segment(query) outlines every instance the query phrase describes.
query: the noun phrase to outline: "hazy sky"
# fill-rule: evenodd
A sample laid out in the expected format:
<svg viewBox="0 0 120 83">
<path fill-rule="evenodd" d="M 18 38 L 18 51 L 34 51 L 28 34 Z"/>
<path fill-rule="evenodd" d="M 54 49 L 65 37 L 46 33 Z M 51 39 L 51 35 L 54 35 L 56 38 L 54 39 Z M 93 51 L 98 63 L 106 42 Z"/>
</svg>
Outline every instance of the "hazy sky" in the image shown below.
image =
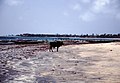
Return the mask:
<svg viewBox="0 0 120 83">
<path fill-rule="evenodd" d="M 89 34 L 93 33 L 97 34 L 104 33 L 120 33 L 120 0 L 0 0 L 0 35 L 18 34 L 25 33 L 48 33 L 71 34 L 84 34 L 88 33 Z"/>
</svg>

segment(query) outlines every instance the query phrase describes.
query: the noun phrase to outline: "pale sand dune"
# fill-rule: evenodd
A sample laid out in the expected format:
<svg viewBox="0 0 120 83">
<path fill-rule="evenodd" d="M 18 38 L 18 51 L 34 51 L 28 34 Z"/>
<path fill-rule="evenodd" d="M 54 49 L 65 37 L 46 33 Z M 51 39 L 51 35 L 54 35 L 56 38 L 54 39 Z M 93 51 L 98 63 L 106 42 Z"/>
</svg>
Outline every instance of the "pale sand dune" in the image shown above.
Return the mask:
<svg viewBox="0 0 120 83">
<path fill-rule="evenodd" d="M 20 48 L 15 49 L 12 53 L 11 52 L 12 49 L 6 50 L 1 51 L 1 53 L 9 53 L 16 55 L 22 54 L 24 56 L 31 55 L 31 58 L 28 57 L 27 59 L 21 56 L 22 58 L 22 60 L 17 60 L 9 61 L 9 66 L 12 66 L 14 70 L 20 71 L 17 73 L 19 74 L 14 76 L 14 79 L 10 80 L 9 83 L 120 83 L 120 42 L 116 42 L 118 43 L 114 43 L 94 44 L 90 44 L 72 45 L 64 46 L 60 47 L 59 52 L 40 51 L 38 50 L 39 46 L 40 45 L 32 46 L 28 46 Z M 36 51 L 33 49 L 37 49 Z"/>
</svg>

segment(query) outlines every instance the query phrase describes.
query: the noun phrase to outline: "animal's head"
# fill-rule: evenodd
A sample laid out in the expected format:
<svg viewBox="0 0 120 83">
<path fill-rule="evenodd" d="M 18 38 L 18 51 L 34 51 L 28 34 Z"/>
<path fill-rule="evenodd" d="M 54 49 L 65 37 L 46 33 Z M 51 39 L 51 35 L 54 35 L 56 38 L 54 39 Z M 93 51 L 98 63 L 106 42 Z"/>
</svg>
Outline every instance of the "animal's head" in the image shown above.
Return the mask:
<svg viewBox="0 0 120 83">
<path fill-rule="evenodd" d="M 63 41 L 61 41 L 61 45 L 64 45 Z"/>
<path fill-rule="evenodd" d="M 60 46 L 64 45 L 63 41 L 57 41 L 57 44 L 61 45 Z"/>
</svg>

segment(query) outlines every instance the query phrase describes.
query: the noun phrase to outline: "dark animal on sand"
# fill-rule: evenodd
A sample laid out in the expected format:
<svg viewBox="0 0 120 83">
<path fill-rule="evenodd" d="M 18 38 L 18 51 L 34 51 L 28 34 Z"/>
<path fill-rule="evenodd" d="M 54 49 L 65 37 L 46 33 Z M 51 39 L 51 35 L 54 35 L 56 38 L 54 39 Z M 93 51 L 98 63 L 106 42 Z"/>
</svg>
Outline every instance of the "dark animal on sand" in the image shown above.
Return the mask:
<svg viewBox="0 0 120 83">
<path fill-rule="evenodd" d="M 53 48 L 57 47 L 57 51 L 58 53 L 58 48 L 63 45 L 63 42 L 61 41 L 53 41 L 55 42 L 50 42 L 49 52 L 50 51 L 54 52 L 53 51 Z"/>
</svg>

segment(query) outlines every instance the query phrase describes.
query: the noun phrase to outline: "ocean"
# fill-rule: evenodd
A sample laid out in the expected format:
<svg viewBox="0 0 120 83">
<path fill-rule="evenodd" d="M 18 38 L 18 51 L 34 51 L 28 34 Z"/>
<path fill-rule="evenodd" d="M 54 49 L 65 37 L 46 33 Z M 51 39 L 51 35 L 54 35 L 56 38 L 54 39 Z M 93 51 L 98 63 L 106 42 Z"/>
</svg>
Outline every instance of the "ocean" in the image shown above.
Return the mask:
<svg viewBox="0 0 120 83">
<path fill-rule="evenodd" d="M 85 41 L 83 40 L 87 41 L 85 40 L 99 41 L 109 41 L 116 40 L 120 41 L 120 38 L 87 38 L 73 37 L 28 37 L 14 36 L 0 36 L 0 40 L 3 41 L 12 41 L 21 40 L 25 40 L 38 41 L 49 41 L 62 40 L 80 40 Z"/>
</svg>

